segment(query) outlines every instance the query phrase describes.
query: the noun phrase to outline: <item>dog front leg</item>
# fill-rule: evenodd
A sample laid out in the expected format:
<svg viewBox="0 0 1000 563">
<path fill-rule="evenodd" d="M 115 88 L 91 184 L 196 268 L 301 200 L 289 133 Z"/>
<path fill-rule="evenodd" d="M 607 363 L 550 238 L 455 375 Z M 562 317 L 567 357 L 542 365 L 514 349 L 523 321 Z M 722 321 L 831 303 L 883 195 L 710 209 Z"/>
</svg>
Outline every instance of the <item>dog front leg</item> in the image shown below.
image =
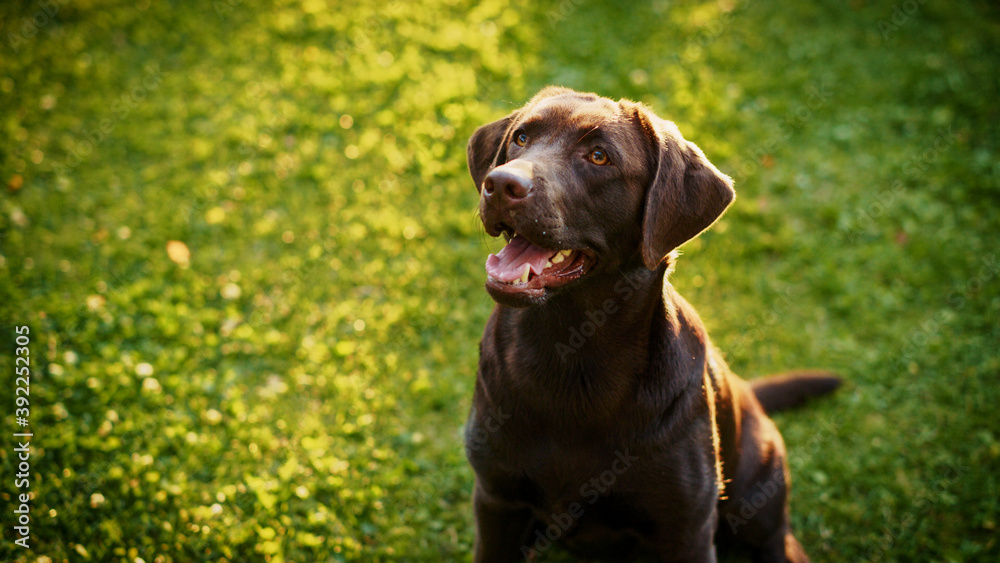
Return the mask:
<svg viewBox="0 0 1000 563">
<path fill-rule="evenodd" d="M 525 546 L 525 540 L 533 518 L 530 509 L 510 503 L 502 499 L 492 496 L 477 483 L 474 491 L 473 500 L 477 528 L 474 561 L 478 563 L 495 563 L 525 560 L 531 550 Z"/>
<path fill-rule="evenodd" d="M 710 517 L 704 520 L 704 524 L 691 526 L 683 530 L 674 529 L 670 532 L 662 535 L 657 542 L 657 550 L 658 560 L 662 563 L 717 563 L 716 550 L 714 540 L 716 526 L 717 510 L 713 507 Z"/>
</svg>

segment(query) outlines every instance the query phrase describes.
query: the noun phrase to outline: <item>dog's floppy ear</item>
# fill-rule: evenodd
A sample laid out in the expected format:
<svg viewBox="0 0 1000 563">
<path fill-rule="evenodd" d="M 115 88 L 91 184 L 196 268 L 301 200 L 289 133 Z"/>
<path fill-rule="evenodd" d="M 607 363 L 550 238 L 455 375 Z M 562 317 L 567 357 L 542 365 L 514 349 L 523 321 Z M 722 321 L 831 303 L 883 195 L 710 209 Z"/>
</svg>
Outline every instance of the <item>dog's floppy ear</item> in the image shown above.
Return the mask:
<svg viewBox="0 0 1000 563">
<path fill-rule="evenodd" d="M 499 120 L 479 127 L 470 138 L 467 148 L 467 161 L 469 170 L 478 191 L 482 190 L 482 184 L 488 172 L 494 167 L 506 162 L 507 137 L 510 133 L 508 129 L 516 116 L 519 112 L 515 112 Z"/>
<path fill-rule="evenodd" d="M 714 223 L 736 197 L 731 178 L 723 174 L 706 159 L 702 151 L 694 144 L 684 140 L 675 124 L 646 113 L 647 131 L 653 138 L 654 150 L 659 152 L 657 169 L 646 195 L 643 229 L 642 255 L 645 265 L 653 271 L 669 252 L 695 237 Z"/>
</svg>

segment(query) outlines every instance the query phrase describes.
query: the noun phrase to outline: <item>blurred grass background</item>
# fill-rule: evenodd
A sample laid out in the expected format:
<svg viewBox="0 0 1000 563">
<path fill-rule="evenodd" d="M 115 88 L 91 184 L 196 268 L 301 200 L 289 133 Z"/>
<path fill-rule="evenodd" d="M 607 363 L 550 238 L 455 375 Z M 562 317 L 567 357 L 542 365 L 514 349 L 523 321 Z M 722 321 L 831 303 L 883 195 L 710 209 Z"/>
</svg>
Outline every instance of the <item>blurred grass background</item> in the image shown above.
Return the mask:
<svg viewBox="0 0 1000 563">
<path fill-rule="evenodd" d="M 749 377 L 796 367 L 832 367 L 850 382 L 837 396 L 777 419 L 791 451 L 794 526 L 816 561 L 996 561 L 1000 494 L 1000 327 L 1000 235 L 1000 12 L 992 2 L 874 1 L 782 3 L 743 1 L 380 2 L 215 0 L 210 2 L 5 1 L 0 9 L 0 309 L 3 321 L 0 397 L 5 433 L 14 432 L 13 326 L 31 327 L 32 551 L 12 545 L 15 457 L 10 436 L 0 450 L 4 538 L 0 559 L 22 561 L 466 561 L 472 545 L 471 479 L 460 438 L 474 380 L 478 338 L 493 303 L 482 288 L 485 256 L 500 246 L 483 235 L 474 213 L 477 195 L 465 169 L 464 143 L 476 126 L 501 117 L 550 82 L 645 102 L 677 125 L 737 182 L 738 202 L 714 230 L 686 246 L 673 282 L 698 309 L 735 371 Z"/>
</svg>

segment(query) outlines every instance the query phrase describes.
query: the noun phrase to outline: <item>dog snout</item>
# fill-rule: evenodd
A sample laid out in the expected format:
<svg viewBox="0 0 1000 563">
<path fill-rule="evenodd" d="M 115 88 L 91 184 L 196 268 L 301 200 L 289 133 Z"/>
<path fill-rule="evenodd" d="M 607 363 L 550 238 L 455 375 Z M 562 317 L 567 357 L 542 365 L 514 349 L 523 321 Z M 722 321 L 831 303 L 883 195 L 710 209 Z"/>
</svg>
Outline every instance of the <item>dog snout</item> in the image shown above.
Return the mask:
<svg viewBox="0 0 1000 563">
<path fill-rule="evenodd" d="M 509 205 L 527 197 L 532 190 L 533 176 L 531 162 L 515 160 L 496 168 L 487 175 L 484 181 L 483 192 L 485 197 L 489 199 L 498 198 L 498 202 L 502 205 Z"/>
</svg>

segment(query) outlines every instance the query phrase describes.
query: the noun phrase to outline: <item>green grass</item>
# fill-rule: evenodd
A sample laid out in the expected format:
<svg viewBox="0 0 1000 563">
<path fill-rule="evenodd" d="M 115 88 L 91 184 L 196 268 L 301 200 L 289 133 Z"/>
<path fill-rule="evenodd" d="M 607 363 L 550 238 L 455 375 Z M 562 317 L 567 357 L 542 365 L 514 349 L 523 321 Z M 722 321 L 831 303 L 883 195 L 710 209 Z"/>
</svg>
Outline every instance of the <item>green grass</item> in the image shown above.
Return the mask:
<svg viewBox="0 0 1000 563">
<path fill-rule="evenodd" d="M 777 418 L 791 452 L 794 526 L 815 561 L 987 561 L 997 559 L 1000 510 L 1000 271 L 996 270 L 1000 225 L 1000 13 L 990 2 L 637 2 L 569 0 L 558 3 L 434 1 L 376 3 L 223 0 L 179 5 L 73 0 L 49 16 L 37 2 L 4 2 L 0 58 L 0 305 L 6 381 L 0 384 L 3 560 L 177 561 L 465 560 L 473 542 L 470 471 L 459 439 L 475 376 L 477 341 L 493 303 L 482 288 L 484 257 L 499 246 L 486 238 L 475 218 L 476 194 L 465 170 L 464 144 L 476 126 L 505 114 L 549 82 L 644 101 L 677 124 L 723 170 L 737 178 L 738 201 L 714 230 L 686 246 L 674 283 L 697 308 L 735 371 L 749 377 L 796 367 L 835 368 L 849 383 L 835 397 Z M 32 551 L 13 546 L 14 326 L 31 328 Z M 191 254 L 187 265 L 169 259 L 168 241 L 182 241 Z"/>
</svg>

